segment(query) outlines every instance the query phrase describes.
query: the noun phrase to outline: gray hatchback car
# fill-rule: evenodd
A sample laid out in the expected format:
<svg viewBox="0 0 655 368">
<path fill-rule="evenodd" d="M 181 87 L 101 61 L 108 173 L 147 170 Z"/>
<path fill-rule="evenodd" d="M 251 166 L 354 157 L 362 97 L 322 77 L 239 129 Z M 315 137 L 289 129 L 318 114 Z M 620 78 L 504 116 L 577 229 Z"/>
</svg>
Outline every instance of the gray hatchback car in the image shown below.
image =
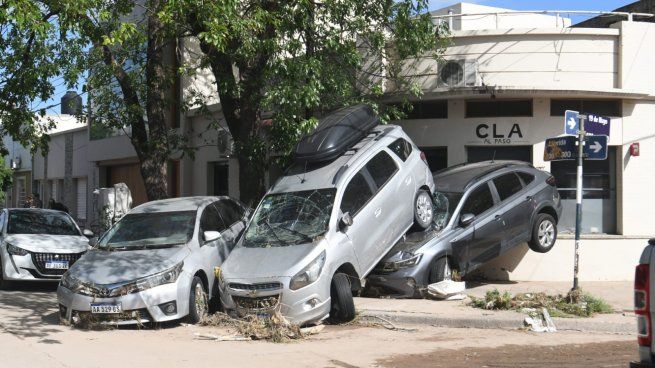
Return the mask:
<svg viewBox="0 0 655 368">
<path fill-rule="evenodd" d="M 420 292 L 428 285 L 451 277 L 454 268 L 464 275 L 476 269 L 486 262 L 501 255 L 509 249 L 525 242 L 536 252 L 547 252 L 554 246 L 557 235 L 557 224 L 562 208 L 554 177 L 548 173 L 537 169 L 527 163 L 515 161 L 489 161 L 455 166 L 436 173 L 433 178 L 436 186 L 434 228 L 428 231 L 410 234 L 397 244 L 376 267 L 367 280 L 369 290 L 382 289 L 383 292 L 405 297 L 420 296 Z"/>
<path fill-rule="evenodd" d="M 317 165 L 295 165 L 269 191 L 259 204 L 245 231 L 228 259 L 223 265 L 219 280 L 223 305 L 228 311 L 268 314 L 277 309 L 293 323 L 303 324 L 319 321 L 329 315 L 336 320 L 353 319 L 355 311 L 351 292 L 360 288 L 360 282 L 413 224 L 422 227 L 430 226 L 433 214 L 431 196 L 434 186 L 432 176 L 422 153 L 398 126 L 378 125 L 372 129 L 366 137 L 333 161 Z"/>
</svg>

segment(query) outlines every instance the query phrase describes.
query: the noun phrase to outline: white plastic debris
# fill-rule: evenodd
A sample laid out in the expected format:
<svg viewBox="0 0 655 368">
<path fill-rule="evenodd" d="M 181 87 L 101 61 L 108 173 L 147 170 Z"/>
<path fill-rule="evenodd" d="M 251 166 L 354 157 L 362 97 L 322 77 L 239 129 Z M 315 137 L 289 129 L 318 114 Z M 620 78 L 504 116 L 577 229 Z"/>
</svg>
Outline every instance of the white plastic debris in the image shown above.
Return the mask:
<svg viewBox="0 0 655 368">
<path fill-rule="evenodd" d="M 540 311 L 535 311 L 530 313 L 530 316 L 526 317 L 524 321 L 524 325 L 530 328 L 531 331 L 538 332 L 556 332 L 557 330 L 553 321 L 545 307 Z M 530 308 L 524 308 L 527 309 L 532 309 Z"/>
<path fill-rule="evenodd" d="M 428 293 L 432 296 L 439 299 L 452 300 L 463 300 L 466 296 L 462 294 L 466 290 L 465 282 L 461 282 L 450 280 L 446 280 L 428 285 Z"/>
</svg>

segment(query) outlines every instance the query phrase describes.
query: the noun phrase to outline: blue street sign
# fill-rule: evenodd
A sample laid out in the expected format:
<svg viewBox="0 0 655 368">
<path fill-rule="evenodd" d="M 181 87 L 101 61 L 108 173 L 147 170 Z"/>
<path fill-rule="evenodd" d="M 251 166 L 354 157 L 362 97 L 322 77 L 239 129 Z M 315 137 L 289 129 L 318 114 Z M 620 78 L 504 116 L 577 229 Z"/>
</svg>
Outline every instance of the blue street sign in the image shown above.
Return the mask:
<svg viewBox="0 0 655 368">
<path fill-rule="evenodd" d="M 577 149 L 576 144 L 577 140 L 577 136 L 563 136 L 559 137 L 546 139 L 544 154 L 544 161 L 570 160 L 577 158 Z"/>
<path fill-rule="evenodd" d="M 574 135 L 578 134 L 579 126 L 579 121 L 578 117 L 579 113 L 577 111 L 569 110 L 565 110 L 564 129 L 564 134 L 570 135 Z"/>
<path fill-rule="evenodd" d="M 583 148 L 584 154 L 584 158 L 590 160 L 603 160 L 607 159 L 608 151 L 608 137 L 605 135 L 596 135 L 592 136 L 585 136 L 585 145 Z"/>
<path fill-rule="evenodd" d="M 584 126 L 586 132 L 593 135 L 602 135 L 609 136 L 610 132 L 610 123 L 611 119 L 607 117 L 602 116 L 589 113 L 585 113 L 583 114 L 586 118 Z"/>
</svg>

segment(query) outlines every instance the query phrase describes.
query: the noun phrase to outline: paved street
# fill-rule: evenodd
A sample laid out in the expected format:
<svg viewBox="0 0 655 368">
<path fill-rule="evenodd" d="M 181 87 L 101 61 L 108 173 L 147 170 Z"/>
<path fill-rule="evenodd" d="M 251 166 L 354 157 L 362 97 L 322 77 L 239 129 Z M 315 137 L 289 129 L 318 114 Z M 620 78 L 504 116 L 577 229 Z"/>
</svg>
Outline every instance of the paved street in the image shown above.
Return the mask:
<svg viewBox="0 0 655 368">
<path fill-rule="evenodd" d="M 412 324 L 396 323 L 400 330 L 390 330 L 379 326 L 371 327 L 363 325 L 329 326 L 321 333 L 302 341 L 280 344 L 259 341 L 247 342 L 223 342 L 196 340 L 193 333 L 220 335 L 231 334 L 227 329 L 189 326 L 176 324 L 150 329 L 125 328 L 100 331 L 87 331 L 58 325 L 54 286 L 19 285 L 15 290 L 0 292 L 0 343 L 4 357 L 3 366 L 94 367 L 113 367 L 119 364 L 131 366 L 164 368 L 185 366 L 202 367 L 231 366 L 300 367 L 440 367 L 478 366 L 499 367 L 540 367 L 545 366 L 572 367 L 594 366 L 619 367 L 636 358 L 636 345 L 634 334 L 569 331 L 562 331 L 552 334 L 540 334 L 510 329 L 447 328 Z M 385 300 L 390 305 L 419 305 L 426 301 L 405 301 Z M 375 299 L 358 299 L 359 306 Z"/>
</svg>

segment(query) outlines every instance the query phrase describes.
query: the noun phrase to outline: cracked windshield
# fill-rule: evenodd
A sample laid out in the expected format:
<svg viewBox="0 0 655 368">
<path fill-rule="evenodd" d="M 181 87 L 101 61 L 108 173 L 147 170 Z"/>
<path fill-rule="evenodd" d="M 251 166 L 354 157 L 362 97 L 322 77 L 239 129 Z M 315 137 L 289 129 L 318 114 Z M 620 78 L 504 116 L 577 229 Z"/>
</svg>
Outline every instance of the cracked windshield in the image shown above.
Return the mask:
<svg viewBox="0 0 655 368">
<path fill-rule="evenodd" d="M 196 211 L 181 211 L 177 212 L 145 213 L 129 214 L 111 228 L 106 235 L 100 240 L 99 247 L 114 250 L 118 250 L 152 248 L 158 248 L 177 245 L 187 243 L 193 235 L 196 215 Z"/>
<path fill-rule="evenodd" d="M 248 247 L 267 247 L 292 245 L 312 242 L 327 230 L 336 192 L 334 188 L 273 194 L 264 198 L 251 223 L 245 235 L 243 246 Z"/>
</svg>

